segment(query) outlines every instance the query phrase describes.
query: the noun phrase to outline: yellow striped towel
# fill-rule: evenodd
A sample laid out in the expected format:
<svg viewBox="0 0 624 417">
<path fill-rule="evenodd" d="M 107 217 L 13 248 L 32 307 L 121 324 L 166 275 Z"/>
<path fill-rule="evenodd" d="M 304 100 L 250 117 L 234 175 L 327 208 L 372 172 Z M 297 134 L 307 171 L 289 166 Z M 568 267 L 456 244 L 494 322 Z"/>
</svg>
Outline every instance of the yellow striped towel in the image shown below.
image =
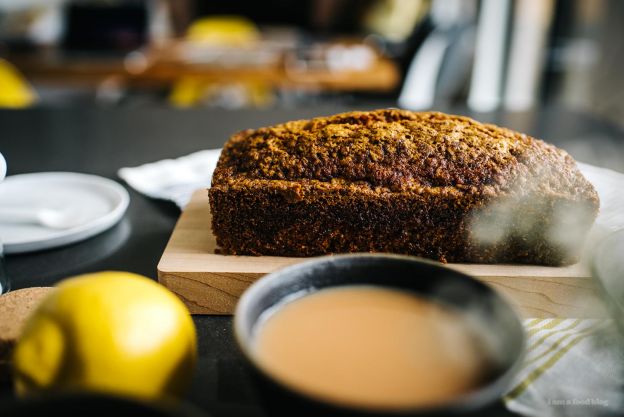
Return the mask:
<svg viewBox="0 0 624 417">
<path fill-rule="evenodd" d="M 624 345 L 613 320 L 607 319 L 529 319 L 524 321 L 527 337 L 526 356 L 522 367 L 504 398 L 507 408 L 522 415 L 546 417 L 557 416 L 596 416 L 620 414 L 624 408 Z"/>
</svg>

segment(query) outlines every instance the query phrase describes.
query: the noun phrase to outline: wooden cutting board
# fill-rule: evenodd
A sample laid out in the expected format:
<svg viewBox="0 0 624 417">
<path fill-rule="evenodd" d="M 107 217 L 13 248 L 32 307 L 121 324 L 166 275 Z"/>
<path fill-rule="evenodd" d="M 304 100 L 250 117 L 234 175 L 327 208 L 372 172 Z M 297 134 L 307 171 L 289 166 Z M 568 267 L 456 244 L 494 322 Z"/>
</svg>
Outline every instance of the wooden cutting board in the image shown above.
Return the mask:
<svg viewBox="0 0 624 417">
<path fill-rule="evenodd" d="M 198 190 L 182 213 L 158 265 L 158 277 L 160 282 L 179 296 L 185 303 L 193 314 L 232 314 L 238 299 L 244 290 L 259 277 L 288 265 L 302 261 L 309 258 L 237 256 L 216 254 L 216 240 L 210 229 L 210 210 L 206 190 Z M 447 266 L 474 276 L 492 286 L 516 306 L 523 317 L 602 317 L 606 315 L 598 290 L 587 268 L 580 264 L 564 267 L 554 267 L 510 265 L 449 264 Z"/>
</svg>

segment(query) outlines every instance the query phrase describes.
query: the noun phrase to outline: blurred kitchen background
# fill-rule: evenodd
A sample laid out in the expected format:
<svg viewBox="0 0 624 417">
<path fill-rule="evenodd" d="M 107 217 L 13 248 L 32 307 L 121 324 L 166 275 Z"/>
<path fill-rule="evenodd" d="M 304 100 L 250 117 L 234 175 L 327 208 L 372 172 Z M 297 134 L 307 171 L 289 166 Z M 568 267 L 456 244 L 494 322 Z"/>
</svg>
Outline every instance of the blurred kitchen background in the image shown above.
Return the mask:
<svg viewBox="0 0 624 417">
<path fill-rule="evenodd" d="M 0 0 L 0 107 L 59 106 L 69 105 L 258 108 L 305 106 L 329 102 L 346 103 L 373 102 L 413 109 L 464 108 L 475 112 L 532 110 L 554 105 L 593 114 L 624 125 L 624 0 L 259 0 Z"/>
</svg>

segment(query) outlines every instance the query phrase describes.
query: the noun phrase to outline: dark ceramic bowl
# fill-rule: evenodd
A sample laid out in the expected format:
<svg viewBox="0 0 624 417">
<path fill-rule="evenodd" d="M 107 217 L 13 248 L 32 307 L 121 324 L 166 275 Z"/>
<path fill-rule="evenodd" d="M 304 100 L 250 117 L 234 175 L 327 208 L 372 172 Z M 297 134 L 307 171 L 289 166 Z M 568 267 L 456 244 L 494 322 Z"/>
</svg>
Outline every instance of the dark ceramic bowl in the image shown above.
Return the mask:
<svg viewBox="0 0 624 417">
<path fill-rule="evenodd" d="M 482 412 L 485 408 L 499 403 L 522 359 L 525 341 L 523 327 L 513 309 L 495 292 L 487 286 L 469 276 L 445 267 L 438 263 L 413 257 L 390 255 L 355 254 L 322 257 L 285 268 L 264 277 L 255 283 L 244 293 L 237 306 L 234 322 L 235 336 L 255 378 L 261 398 L 272 415 L 379 415 L 381 411 L 350 408 L 327 403 L 298 392 L 279 382 L 261 369 L 252 353 L 251 347 L 255 328 L 263 312 L 295 293 L 305 294 L 325 288 L 355 284 L 373 285 L 400 289 L 416 293 L 431 300 L 442 302 L 455 308 L 485 326 L 488 347 L 494 352 L 491 356 L 493 362 L 483 384 L 475 390 L 437 407 L 384 412 L 383 415 L 462 415 Z"/>
</svg>

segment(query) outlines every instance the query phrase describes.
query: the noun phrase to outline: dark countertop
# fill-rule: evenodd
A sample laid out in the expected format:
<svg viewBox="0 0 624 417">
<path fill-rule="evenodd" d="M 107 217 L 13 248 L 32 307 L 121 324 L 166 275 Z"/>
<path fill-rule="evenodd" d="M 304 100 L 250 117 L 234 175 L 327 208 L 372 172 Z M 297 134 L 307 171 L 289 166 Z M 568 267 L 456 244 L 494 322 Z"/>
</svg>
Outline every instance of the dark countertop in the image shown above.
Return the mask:
<svg viewBox="0 0 624 417">
<path fill-rule="evenodd" d="M 9 174 L 45 171 L 71 171 L 95 174 L 115 179 L 118 168 L 184 155 L 197 150 L 220 147 L 232 132 L 289 120 L 330 114 L 342 111 L 380 107 L 384 104 L 373 105 L 231 111 L 211 109 L 181 110 L 158 108 L 75 108 L 53 109 L 39 108 L 20 111 L 0 111 L 0 151 L 7 158 Z M 127 270 L 155 278 L 157 265 L 180 211 L 171 203 L 151 200 L 130 190 L 131 202 L 124 220 L 112 229 L 86 241 L 62 248 L 30 254 L 7 256 L 6 265 L 14 289 L 32 286 L 52 285 L 64 277 L 99 270 Z M 230 317 L 195 316 L 199 340 L 199 368 L 189 401 L 217 415 L 262 415 L 250 385 L 232 337 Z M 538 112 L 518 114 L 501 113 L 473 115 L 476 119 L 497 123 L 544 139 L 568 150 L 579 160 L 624 171 L 624 132 L 617 127 L 587 115 L 553 109 L 545 109 Z M 495 411 L 496 415 L 510 414 L 499 407 Z M 10 395 L 6 388 L 3 396 Z"/>
</svg>

